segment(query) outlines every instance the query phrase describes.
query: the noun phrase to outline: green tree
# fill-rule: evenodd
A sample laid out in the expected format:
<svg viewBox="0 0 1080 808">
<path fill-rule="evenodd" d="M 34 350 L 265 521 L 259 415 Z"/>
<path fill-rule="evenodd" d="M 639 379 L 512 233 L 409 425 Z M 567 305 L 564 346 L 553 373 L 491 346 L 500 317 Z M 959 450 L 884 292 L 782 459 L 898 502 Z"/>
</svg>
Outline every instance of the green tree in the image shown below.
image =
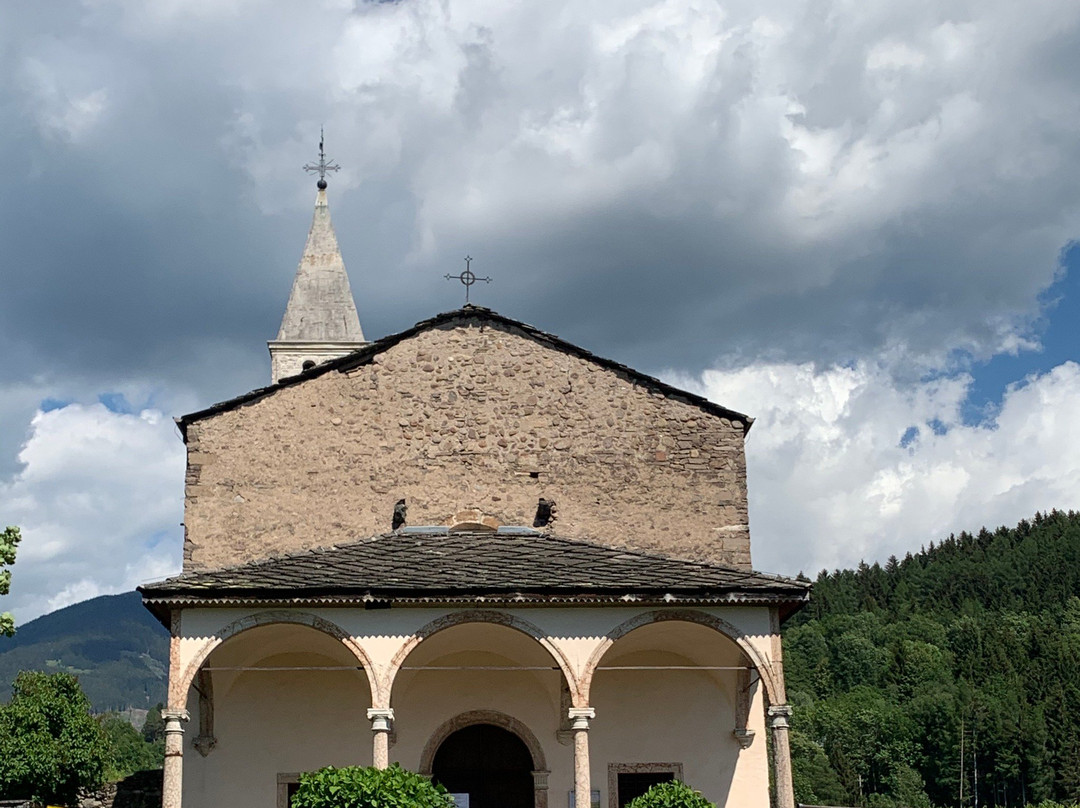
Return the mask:
<svg viewBox="0 0 1080 808">
<path fill-rule="evenodd" d="M 137 771 L 160 768 L 163 763 L 163 748 L 159 748 L 155 743 L 146 741 L 142 734 L 120 715 L 110 713 L 98 718 L 109 746 L 109 758 L 106 770 L 106 779 L 111 782 L 119 780 Z"/>
<path fill-rule="evenodd" d="M 421 775 L 407 771 L 395 763 L 385 769 L 369 767 L 328 767 L 301 775 L 298 789 L 291 802 L 292 808 L 452 808 L 453 804 L 444 787 Z"/>
<path fill-rule="evenodd" d="M 850 805 L 849 796 L 839 777 L 831 765 L 822 747 L 797 729 L 792 729 L 791 734 L 791 745 L 793 776 L 795 797 L 798 804 L 824 805 Z"/>
<path fill-rule="evenodd" d="M 99 787 L 103 781 L 109 750 L 106 738 L 101 726 L 89 713 L 90 705 L 75 676 L 65 673 L 48 674 L 24 670 L 15 678 L 10 703 L 0 708 L 0 796 L 11 799 L 34 799 L 39 801 L 72 804 L 79 789 Z"/>
<path fill-rule="evenodd" d="M 151 743 L 163 744 L 164 736 L 164 720 L 162 715 L 162 711 L 164 707 L 163 703 L 159 702 L 148 711 L 142 730 L 143 736 L 146 742 Z"/>
<path fill-rule="evenodd" d="M 10 592 L 11 573 L 10 569 L 3 569 L 10 566 L 15 562 L 16 548 L 22 536 L 18 527 L 8 526 L 0 535 L 0 595 L 6 595 Z M 0 636 L 12 636 L 14 632 L 14 619 L 12 613 L 0 613 Z"/>
<path fill-rule="evenodd" d="M 877 569 L 871 564 L 819 574 L 810 607 L 794 617 L 785 626 L 785 664 L 790 700 L 798 705 L 792 729 L 793 765 L 801 801 L 818 792 L 807 784 L 830 783 L 834 774 L 847 795 L 846 804 L 878 808 L 957 805 L 962 790 L 964 808 L 1033 805 L 1049 799 L 1068 805 L 1080 798 L 1080 541 L 1080 513 L 1051 511 L 1009 528 L 959 533 Z"/>
</svg>

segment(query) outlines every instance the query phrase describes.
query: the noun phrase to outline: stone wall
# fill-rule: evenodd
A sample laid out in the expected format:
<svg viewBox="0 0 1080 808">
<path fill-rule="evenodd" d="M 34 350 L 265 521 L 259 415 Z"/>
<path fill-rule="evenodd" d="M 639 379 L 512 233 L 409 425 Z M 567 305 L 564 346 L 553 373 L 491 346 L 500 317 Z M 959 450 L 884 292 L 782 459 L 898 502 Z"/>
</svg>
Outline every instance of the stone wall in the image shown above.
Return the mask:
<svg viewBox="0 0 1080 808">
<path fill-rule="evenodd" d="M 395 502 L 406 499 L 409 525 L 447 525 L 463 509 L 476 508 L 505 525 L 532 525 L 540 497 L 558 503 L 552 530 L 561 536 L 750 568 L 743 423 L 708 412 L 690 401 L 679 400 L 588 359 L 543 344 L 511 327 L 465 321 L 419 332 L 351 370 L 330 372 L 188 424 L 185 570 L 215 568 L 280 553 L 345 542 L 389 531 Z"/>
<path fill-rule="evenodd" d="M 80 793 L 76 804 L 78 808 L 160 808 L 162 801 L 163 774 L 161 769 L 137 771 L 121 781 L 104 785 L 98 790 Z M 24 808 L 35 808 L 34 804 L 27 802 Z M 6 805 L 0 802 L 0 808 Z"/>
</svg>

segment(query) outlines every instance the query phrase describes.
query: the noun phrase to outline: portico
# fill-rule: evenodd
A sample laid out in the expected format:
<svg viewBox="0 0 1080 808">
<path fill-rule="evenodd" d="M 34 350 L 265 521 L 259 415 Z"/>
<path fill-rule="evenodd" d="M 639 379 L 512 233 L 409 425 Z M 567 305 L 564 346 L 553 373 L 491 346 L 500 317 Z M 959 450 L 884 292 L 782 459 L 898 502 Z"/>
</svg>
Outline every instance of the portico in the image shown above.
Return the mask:
<svg viewBox="0 0 1080 808">
<path fill-rule="evenodd" d="M 534 586 L 511 594 L 476 593 L 430 585 L 426 597 L 412 581 L 410 597 L 365 589 L 365 596 L 322 584 L 319 595 L 298 589 L 274 593 L 275 576 L 290 578 L 313 554 L 281 558 L 220 573 L 195 573 L 143 589 L 150 608 L 172 614 L 174 662 L 170 680 L 169 737 L 178 738 L 186 712 L 186 736 L 202 744 L 170 742 L 165 791 L 169 808 L 268 804 L 287 791 L 289 775 L 327 765 L 400 765 L 431 774 L 443 744 L 468 727 L 484 727 L 454 741 L 462 750 L 502 731 L 519 740 L 521 751 L 498 777 L 531 787 L 531 808 L 563 808 L 599 801 L 607 808 L 621 808 L 620 792 L 676 775 L 720 805 L 768 806 L 769 762 L 765 742 L 766 727 L 773 733 L 774 805 L 792 808 L 781 659 L 774 638 L 780 616 L 806 598 L 803 584 L 741 572 L 737 586 L 725 569 L 532 536 Z M 411 549 L 426 542 L 451 557 L 481 548 L 486 565 L 504 565 L 517 539 L 490 534 L 407 538 Z M 361 566 L 346 547 L 318 560 L 350 579 Z M 593 580 L 587 591 L 573 570 L 573 552 L 585 553 L 580 569 Z M 682 580 L 679 594 L 656 587 Z M 550 579 L 556 560 L 566 581 Z M 441 771 L 451 781 L 454 764 L 451 760 Z M 485 808 L 476 796 L 470 808 Z"/>
</svg>

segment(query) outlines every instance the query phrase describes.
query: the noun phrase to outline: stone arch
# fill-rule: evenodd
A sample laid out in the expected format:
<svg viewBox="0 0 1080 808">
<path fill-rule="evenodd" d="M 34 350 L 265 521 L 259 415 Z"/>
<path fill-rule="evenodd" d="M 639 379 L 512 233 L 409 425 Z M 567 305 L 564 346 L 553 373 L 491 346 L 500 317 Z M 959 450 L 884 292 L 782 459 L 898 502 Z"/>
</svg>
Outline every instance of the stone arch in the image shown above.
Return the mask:
<svg viewBox="0 0 1080 808">
<path fill-rule="evenodd" d="M 532 759 L 533 797 L 533 808 L 548 808 L 548 776 L 550 772 L 543 749 L 537 738 L 524 723 L 507 714 L 492 710 L 475 710 L 460 714 L 438 727 L 427 742 L 421 756 L 419 772 L 428 776 L 432 776 L 435 757 L 442 743 L 454 733 L 467 727 L 479 724 L 490 724 L 501 728 L 512 733 L 524 743 Z"/>
<path fill-rule="evenodd" d="M 342 627 L 313 613 L 282 610 L 267 610 L 238 619 L 219 630 L 203 645 L 185 668 L 183 674 L 170 682 L 169 703 L 175 709 L 184 709 L 189 688 L 199 670 L 212 652 L 230 638 L 254 628 L 278 624 L 292 624 L 305 625 L 339 640 L 359 662 L 366 676 L 372 699 L 376 698 L 378 683 L 368 655 Z"/>
<path fill-rule="evenodd" d="M 522 740 L 528 749 L 532 758 L 534 771 L 541 772 L 548 771 L 545 754 L 541 745 L 536 737 L 524 723 L 507 714 L 492 710 L 475 710 L 460 714 L 449 720 L 436 729 L 424 747 L 421 757 L 419 772 L 430 777 L 437 750 L 451 734 L 461 729 L 478 724 L 489 724 L 497 726 L 512 733 Z"/>
<path fill-rule="evenodd" d="M 416 631 L 396 653 L 386 671 L 381 697 L 385 697 L 386 703 L 376 706 L 389 706 L 394 681 L 398 672 L 411 652 L 423 641 L 435 634 L 458 625 L 470 623 L 491 623 L 508 627 L 523 633 L 532 638 L 543 647 L 557 664 L 572 692 L 576 692 L 576 677 L 570 664 L 563 654 L 539 627 L 517 616 L 503 612 L 474 609 L 448 614 L 431 621 Z"/>
<path fill-rule="evenodd" d="M 593 675 L 603 658 L 616 641 L 640 627 L 658 622 L 673 621 L 693 623 L 710 628 L 735 642 L 760 675 L 769 703 L 782 703 L 778 696 L 783 693 L 783 687 L 778 685 L 772 665 L 749 641 L 746 634 L 723 619 L 704 612 L 688 609 L 672 609 L 646 612 L 629 619 L 609 631 L 590 657 L 580 684 L 580 703 L 574 706 L 587 706 Z"/>
</svg>

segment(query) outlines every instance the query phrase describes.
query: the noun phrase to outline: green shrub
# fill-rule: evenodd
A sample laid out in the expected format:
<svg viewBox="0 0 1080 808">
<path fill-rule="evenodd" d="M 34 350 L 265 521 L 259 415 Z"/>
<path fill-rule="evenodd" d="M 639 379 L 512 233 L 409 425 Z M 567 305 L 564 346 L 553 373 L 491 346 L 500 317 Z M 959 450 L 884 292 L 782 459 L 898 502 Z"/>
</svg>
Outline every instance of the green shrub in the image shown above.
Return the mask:
<svg viewBox="0 0 1080 808">
<path fill-rule="evenodd" d="M 628 804 L 628 808 L 717 808 L 698 792 L 681 782 L 674 780 L 652 786 L 646 793 L 634 799 Z"/>
<path fill-rule="evenodd" d="M 90 705 L 75 677 L 67 673 L 48 674 L 23 670 L 14 681 L 10 703 L 0 706 L 0 799 L 17 799 L 32 798 L 44 802 L 72 804 L 79 790 L 96 788 L 101 785 L 109 752 L 108 743 L 101 726 L 89 713 Z"/>
<path fill-rule="evenodd" d="M 134 728 L 128 721 L 116 714 L 107 714 L 97 718 L 107 740 L 110 753 L 105 772 L 105 777 L 108 782 L 115 782 L 124 778 L 137 771 L 162 768 L 163 762 L 163 744 L 146 742 L 142 733 Z"/>
<path fill-rule="evenodd" d="M 295 808 L 447 808 L 453 804 L 444 787 L 433 783 L 429 778 L 407 771 L 395 763 L 385 769 L 369 767 L 329 767 L 301 775 L 299 786 L 291 804 Z"/>
</svg>

